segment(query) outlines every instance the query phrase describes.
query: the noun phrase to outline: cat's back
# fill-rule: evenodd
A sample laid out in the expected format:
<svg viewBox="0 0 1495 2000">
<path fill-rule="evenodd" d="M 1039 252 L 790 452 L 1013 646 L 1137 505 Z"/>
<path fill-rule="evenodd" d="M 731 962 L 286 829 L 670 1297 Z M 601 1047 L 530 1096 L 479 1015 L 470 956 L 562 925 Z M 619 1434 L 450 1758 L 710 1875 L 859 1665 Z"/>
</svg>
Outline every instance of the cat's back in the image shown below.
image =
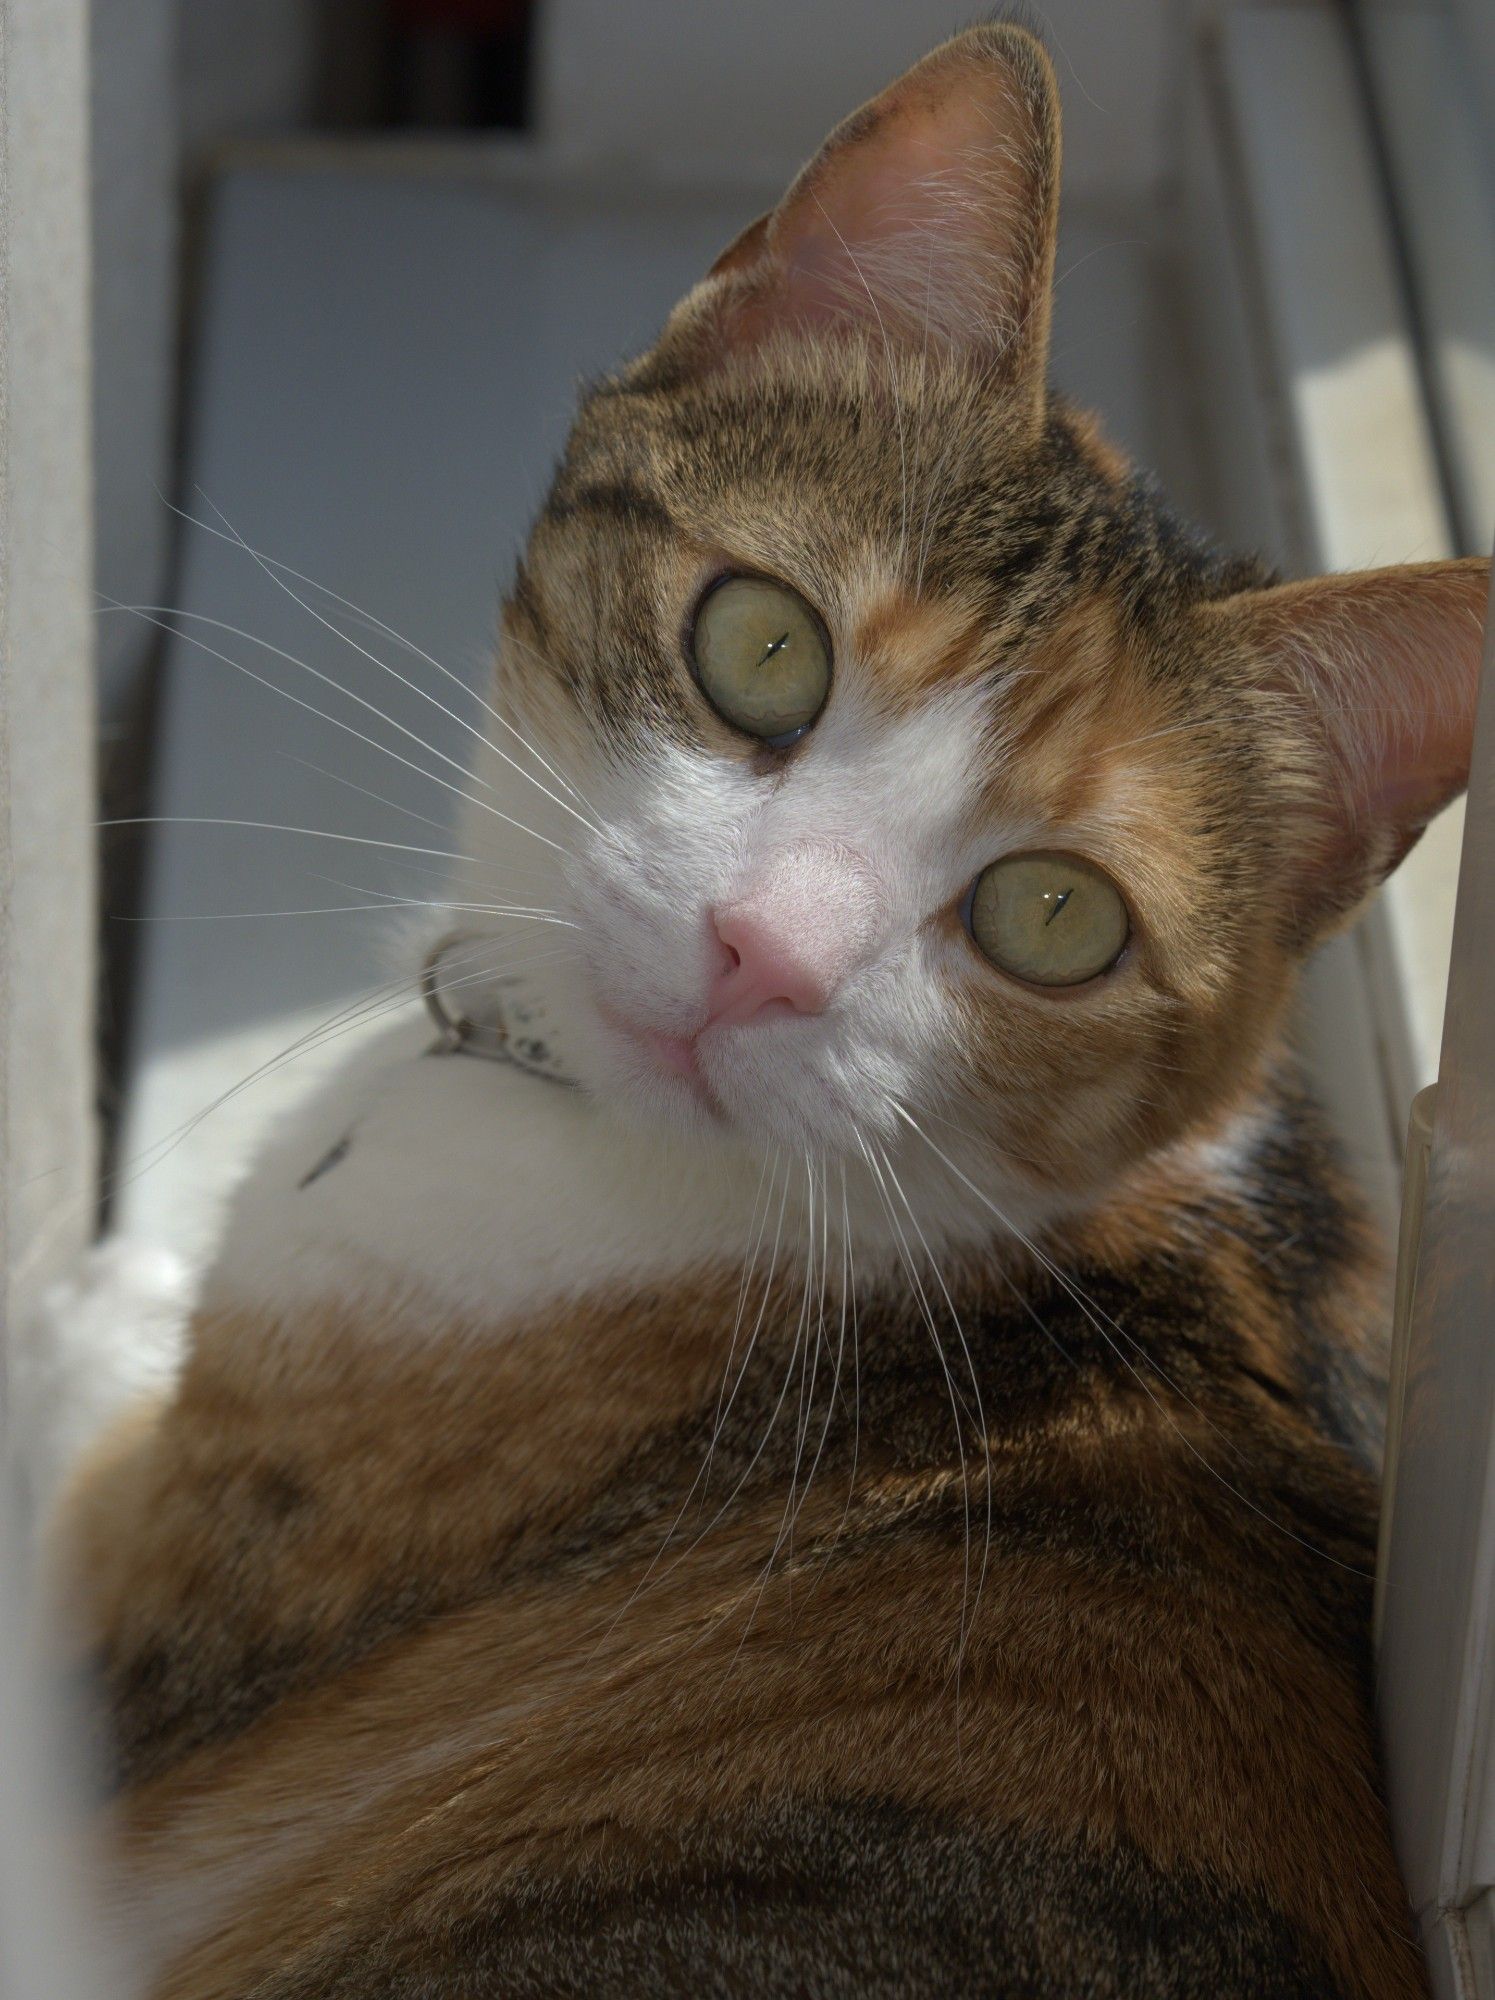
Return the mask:
<svg viewBox="0 0 1495 2000">
<path fill-rule="evenodd" d="M 308 1289 L 253 1308 L 231 1283 L 199 1313 L 186 1378 L 149 1451 L 99 1475 L 90 1505 L 126 1563 L 113 1562 L 98 1636 L 119 1761 L 125 1882 L 163 1997 L 623 1993 L 1400 1994 L 1420 1991 L 1374 1782 L 1362 1630 L 1371 1509 L 1359 1323 L 1363 1245 L 1300 1103 L 1279 1096 L 1228 1146 L 1070 1234 L 1053 1272 L 919 1258 L 920 1285 L 856 1279 L 829 1225 L 782 1254 L 788 1182 L 762 1184 L 734 1249 L 659 1268 L 652 1284 L 580 1280 L 483 1313 L 410 1284 L 343 1297 Z M 335 1231 L 378 1236 L 377 1202 L 347 1179 Z M 323 1194 L 379 1133 L 364 1117 L 342 1155 L 293 1197 Z M 556 1092 L 459 1061 L 453 1087 Z M 336 1094 L 296 1144 L 314 1154 L 347 1108 Z M 360 1102 L 396 1107 L 400 1085 L 386 1073 Z M 1360 1866 L 1349 1884 L 1323 1860 L 1349 1843 Z M 293 1158 L 272 1154 L 261 1172 L 291 1187 Z M 1165 1246 L 1145 1240 L 1173 1204 Z M 241 1209 L 258 1228 L 264 1186 Z"/>
</svg>

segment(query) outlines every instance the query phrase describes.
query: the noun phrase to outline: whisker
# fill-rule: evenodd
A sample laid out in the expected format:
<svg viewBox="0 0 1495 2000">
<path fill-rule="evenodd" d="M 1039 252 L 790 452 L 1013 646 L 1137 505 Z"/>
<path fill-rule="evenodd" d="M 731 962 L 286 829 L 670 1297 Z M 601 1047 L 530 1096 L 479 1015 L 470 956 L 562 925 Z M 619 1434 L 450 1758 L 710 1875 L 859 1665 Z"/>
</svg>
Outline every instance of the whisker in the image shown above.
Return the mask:
<svg viewBox="0 0 1495 2000">
<path fill-rule="evenodd" d="M 448 830 L 446 823 L 421 813 L 370 788 L 359 784 L 296 753 L 282 750 L 278 754 L 329 781 L 361 794 L 378 804 L 429 826 L 444 835 Z M 505 859 L 502 868 L 503 878 L 541 875 L 544 880 L 554 880 L 554 867 L 536 860 L 521 862 Z M 425 875 L 445 883 L 451 882 L 452 874 L 450 869 L 436 870 L 409 862 L 393 864 L 402 871 Z M 475 856 L 464 856 L 459 859 L 458 865 L 485 875 L 495 875 L 499 872 L 494 865 Z"/>
<path fill-rule="evenodd" d="M 408 907 L 421 907 L 509 917 L 530 918 L 580 930 L 582 926 L 554 911 L 540 906 L 522 906 L 472 901 L 457 901 L 450 897 L 417 899 L 396 895 L 365 885 L 345 881 L 335 877 L 322 877 L 335 885 L 377 899 L 380 904 Z"/>
<path fill-rule="evenodd" d="M 801 1306 L 783 1392 L 759 1449 L 765 1446 L 795 1371 L 795 1362 L 803 1347 L 803 1356 L 799 1364 L 800 1396 L 794 1460 L 785 1507 L 775 1539 L 760 1572 L 759 1581 L 734 1653 L 722 1678 L 728 1678 L 750 1634 L 780 1550 L 792 1536 L 799 1472 L 808 1430 L 809 1399 L 813 1396 L 814 1366 L 818 1364 L 819 1346 L 818 1336 L 813 1364 L 809 1348 L 815 1257 L 815 1183 L 808 1150 L 804 1159 L 807 1192 L 806 1269 Z"/>
<path fill-rule="evenodd" d="M 676 1561 L 693 1552 L 725 1516 L 755 1470 L 772 1435 L 795 1373 L 801 1335 L 802 1320 L 797 1322 L 795 1340 L 779 1395 L 764 1431 L 749 1461 L 731 1491 L 711 1519 Z M 769 1279 L 766 1283 L 758 1321 L 741 1369 L 726 1407 L 729 1412 L 748 1367 L 771 1289 L 773 1272 L 771 1266 Z M 788 1190 L 788 1176 L 786 1172 L 785 1197 Z"/>
<path fill-rule="evenodd" d="M 723 1406 L 719 1395 L 718 1408 L 713 1437 L 713 1447 L 729 1415 L 751 1362 L 758 1337 L 763 1325 L 776 1271 L 791 1178 L 786 1167 L 784 1182 L 775 1229 L 774 1243 L 753 1329 L 737 1376 Z"/>
<path fill-rule="evenodd" d="M 284 575 L 291 575 L 363 617 L 368 618 L 388 636 L 459 687 L 503 727 L 507 729 L 550 775 L 584 805 L 579 793 L 548 762 L 520 731 L 461 677 L 392 628 L 324 586 L 260 552 L 242 536 L 219 506 L 198 486 L 199 495 L 218 517 L 226 532 L 213 529 L 208 523 L 183 515 L 203 532 L 214 534 L 243 550 L 280 589 L 308 614 L 370 661 L 437 706 L 533 783 L 549 797 L 600 836 L 600 828 L 560 800 L 531 773 L 515 762 L 482 732 L 447 708 L 434 697 L 358 644 L 302 598 L 283 581 Z"/>
<path fill-rule="evenodd" d="M 1082 1300 L 1072 1293 L 1084 1313 L 1171 1427 L 1183 1445 L 1224 1488 L 1265 1523 L 1308 1552 L 1355 1576 L 1369 1577 L 1372 1573 L 1346 1562 L 1311 1543 L 1271 1515 L 1227 1479 L 1201 1452 L 1154 1390 L 1151 1384 L 1114 1340 Z M 1063 1273 L 1039 1250 L 924 1132 L 904 1107 L 889 1099 L 892 1107 L 946 1166 L 988 1208 L 998 1221 L 1068 1290 Z M 1021 1300 L 1020 1287 L 1013 1288 Z"/>
<path fill-rule="evenodd" d="M 849 1312 L 853 1368 L 853 1441 L 846 1500 L 835 1540 L 839 1541 L 852 1505 L 860 1442 L 860 1387 L 859 1332 L 856 1304 L 854 1257 L 846 1178 L 846 1164 L 844 1158 L 840 1163 L 844 1250 L 846 1278 L 843 1299 L 843 1324 Z"/>
<path fill-rule="evenodd" d="M 185 617 L 228 631 L 306 671 L 373 714 L 433 756 L 467 775 L 466 767 L 342 683 L 278 647 L 239 628 L 202 614 L 168 611 L 166 616 L 157 615 L 155 608 L 109 601 L 105 608 L 132 614 L 229 666 L 252 681 L 447 790 L 468 804 L 487 811 L 505 823 L 539 840 L 570 859 L 569 850 L 546 835 L 466 791 L 344 720 L 300 697 L 190 633 L 179 632 L 170 619 Z"/>
<path fill-rule="evenodd" d="M 975 1405 L 975 1420 L 985 1462 L 985 1485 L 986 1493 L 983 1554 L 971 1605 L 972 1624 L 979 1610 L 987 1575 L 993 1535 L 993 1487 L 990 1438 L 975 1364 L 960 1317 L 946 1282 L 906 1193 L 884 1149 L 879 1148 L 885 1169 L 918 1237 L 927 1261 L 942 1294 L 967 1366 Z"/>
<path fill-rule="evenodd" d="M 745 1312 L 752 1270 L 756 1263 L 767 1227 L 774 1185 L 783 1156 L 776 1147 L 772 1156 L 773 1172 L 769 1178 L 769 1156 L 765 1155 L 749 1225 L 752 1247 L 745 1257 L 731 1334 L 705 1459 L 698 1481 L 701 1485 L 703 1502 L 709 1486 L 711 1468 L 719 1435 L 723 1401 Z M 760 1204 L 762 1208 L 762 1220 L 758 1221 Z M 781 1202 L 780 1223 L 784 1211 Z"/>
<path fill-rule="evenodd" d="M 328 781 L 364 796 L 389 810 L 418 821 L 445 835 L 448 831 L 447 823 L 421 812 L 327 768 L 295 752 L 280 750 L 277 754 Z"/>
<path fill-rule="evenodd" d="M 780 1543 L 787 1541 L 792 1561 L 794 1527 L 807 1495 L 818 1453 L 807 1476 L 804 1493 L 795 1505 L 799 1470 L 808 1436 L 815 1384 L 818 1374 L 824 1332 L 825 1236 L 824 1199 L 819 1203 L 821 1220 L 820 1295 L 813 1319 L 815 1345 L 813 1357 L 809 1356 L 806 1342 L 808 1367 L 801 1373 L 801 1403 L 794 1469 L 791 1477 L 786 1532 L 781 1530 Z M 807 1336 L 812 1324 L 810 1301 L 816 1274 L 816 1230 L 817 1192 L 814 1161 L 807 1147 L 805 1154 L 805 1167 L 807 1187 L 807 1261 L 804 1307 Z"/>
<path fill-rule="evenodd" d="M 194 815 L 133 815 L 98 820 L 94 823 L 101 829 L 131 826 L 186 825 L 249 829 L 325 839 L 333 841 L 456 861 L 468 861 L 469 857 L 457 851 L 428 847 L 329 830 L 241 818 Z"/>
<path fill-rule="evenodd" d="M 1125 1327 L 1096 1303 L 1077 1282 L 1056 1267 L 1052 1267 L 1052 1273 L 1061 1286 L 1088 1317 L 1093 1313 L 1099 1314 L 1109 1326 L 1141 1359 L 1220 1439 L 1233 1456 L 1241 1457 L 1240 1448 Z M 971 1142 L 972 1136 L 952 1120 L 925 1112 L 957 1135 Z"/>
<path fill-rule="evenodd" d="M 593 1658 L 647 1588 L 686 1515 L 699 1488 L 703 1507 L 724 1417 L 722 1403 L 747 1297 L 752 1266 L 756 1263 L 772 1204 L 773 1186 L 784 1159 L 777 1148 L 772 1155 L 772 1174 L 767 1183 L 767 1197 L 762 1203 L 762 1222 L 745 1263 L 730 1348 L 724 1368 L 712 1433 L 701 1464 L 659 1546 L 624 1603 L 603 1630 L 592 1653 Z M 786 1171 L 773 1249 L 752 1340 L 756 1340 L 774 1275 L 789 1185 Z M 757 1193 L 761 1198 L 770 1159 L 766 1154 Z M 699 1544 L 694 1542 L 677 1556 L 667 1575 Z M 756 1196 L 749 1231 L 750 1235 L 757 1217 L 759 1202 Z M 751 1341 L 744 1365 L 751 1357 Z"/>
<path fill-rule="evenodd" d="M 514 906 L 451 902 L 444 899 L 418 899 L 390 895 L 366 889 L 365 894 L 379 899 L 341 905 L 241 911 L 153 914 L 106 913 L 109 921 L 126 924 L 165 924 L 244 921 L 373 912 L 388 914 L 391 907 L 410 908 L 437 908 L 534 919 L 577 926 L 551 913 Z"/>
<path fill-rule="evenodd" d="M 892 1205 L 876 1155 L 878 1150 L 859 1138 L 857 1142 L 874 1177 L 912 1287 L 929 1330 L 944 1375 L 954 1423 L 961 1478 L 963 1527 L 962 1595 L 955 1666 L 957 1755 L 960 1741 L 960 1675 L 967 1643 L 971 1554 L 969 1473 L 965 1449 L 961 1403 L 930 1305 L 905 1236 Z"/>
<path fill-rule="evenodd" d="M 846 1329 L 845 1299 L 843 1292 L 840 1328 L 820 1436 L 806 1477 L 805 1486 L 790 1529 L 791 1562 L 793 1529 L 807 1499 L 827 1442 L 840 1388 Z M 822 1161 L 821 1166 L 821 1279 L 817 1337 L 817 1361 L 825 1330 L 825 1302 L 829 1268 L 829 1216 L 828 1177 Z"/>
</svg>

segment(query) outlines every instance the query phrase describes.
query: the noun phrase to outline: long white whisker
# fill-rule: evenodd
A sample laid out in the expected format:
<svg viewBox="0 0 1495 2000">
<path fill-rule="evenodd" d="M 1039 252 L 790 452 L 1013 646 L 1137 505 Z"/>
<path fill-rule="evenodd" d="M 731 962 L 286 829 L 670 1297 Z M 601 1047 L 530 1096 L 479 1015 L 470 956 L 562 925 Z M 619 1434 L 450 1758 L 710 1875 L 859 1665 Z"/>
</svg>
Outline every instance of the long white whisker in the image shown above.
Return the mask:
<svg viewBox="0 0 1495 2000">
<path fill-rule="evenodd" d="M 843 1530 L 852 1505 L 860 1442 L 860 1387 L 859 1328 L 857 1314 L 853 1247 L 846 1179 L 846 1162 L 841 1161 L 841 1190 L 846 1262 L 846 1295 L 843 1309 L 849 1309 L 853 1370 L 853 1441 L 846 1500 L 837 1539 Z"/>
<path fill-rule="evenodd" d="M 723 1402 L 746 1309 L 752 1271 L 756 1265 L 768 1223 L 774 1185 L 783 1156 L 775 1149 L 772 1158 L 773 1175 L 769 1175 L 770 1155 L 765 1155 L 749 1225 L 751 1247 L 744 1259 L 743 1270 L 726 1359 L 724 1363 L 712 1428 L 701 1472 L 687 1497 L 686 1505 L 700 1483 L 703 1495 L 709 1487 L 710 1473 L 719 1436 Z"/>
<path fill-rule="evenodd" d="M 724 1518 L 752 1475 L 773 1433 L 795 1373 L 803 1324 L 803 1316 L 796 1324 L 796 1333 L 781 1389 L 762 1436 L 741 1475 L 710 1521 L 700 1531 L 683 1554 L 690 1554 Z M 742 1365 L 723 1414 L 724 1422 L 748 1368 L 771 1290 L 774 1272 L 772 1264 L 760 1307 L 759 1318 Z M 787 1198 L 789 1177 L 786 1171 L 785 1194 Z M 775 1259 L 779 1241 L 776 1236 Z"/>
<path fill-rule="evenodd" d="M 846 1304 L 843 1290 L 840 1325 L 832 1368 L 832 1379 L 827 1395 L 827 1405 L 821 1431 L 805 1482 L 804 1490 L 795 1513 L 796 1522 L 808 1497 L 829 1436 L 841 1383 L 846 1331 Z M 821 1204 L 821 1283 L 818 1313 L 817 1358 L 820 1341 L 825 1335 L 825 1303 L 829 1265 L 829 1210 L 828 1177 L 823 1162 L 821 1168 L 822 1199 Z M 844 1284 L 844 1248 L 843 1244 L 843 1280 Z M 793 1527 L 791 1523 L 791 1550 Z"/>
<path fill-rule="evenodd" d="M 993 1486 L 991 1466 L 991 1447 L 977 1371 L 960 1317 L 946 1282 L 906 1193 L 885 1151 L 880 1148 L 884 1167 L 918 1237 L 927 1261 L 941 1292 L 964 1357 L 970 1378 L 975 1407 L 975 1420 L 985 1462 L 985 1513 L 983 1554 L 972 1599 L 970 1616 L 972 1624 L 979 1610 L 989 1565 L 993 1528 Z"/>
<path fill-rule="evenodd" d="M 387 914 L 392 907 L 445 909 L 546 921 L 578 928 L 575 924 L 552 913 L 516 906 L 473 903 L 454 903 L 445 899 L 400 897 L 366 889 L 364 894 L 376 900 L 336 905 L 224 912 L 173 913 L 160 915 L 120 913 L 108 913 L 110 922 L 130 924 L 168 924 L 243 921 L 372 912 Z"/>
<path fill-rule="evenodd" d="M 791 1538 L 797 1514 L 795 1503 L 799 1472 L 808 1431 L 808 1412 L 813 1395 L 814 1369 L 819 1357 L 818 1333 L 813 1363 L 810 1353 L 811 1309 L 815 1262 L 815 1182 L 809 1154 L 806 1150 L 805 1165 L 807 1195 L 806 1272 L 800 1313 L 784 1392 L 794 1375 L 794 1362 L 803 1342 L 804 1354 L 799 1366 L 800 1396 L 794 1459 L 785 1506 L 775 1539 L 760 1572 L 759 1581 L 734 1653 L 723 1676 L 729 1675 L 748 1638 L 765 1593 L 779 1552 Z M 760 1452 L 766 1443 L 783 1400 L 782 1396 L 759 1448 Z"/>
<path fill-rule="evenodd" d="M 1231 1482 L 1202 1453 L 1153 1389 L 1152 1385 L 1081 1300 L 1076 1298 L 1077 1304 L 1169 1424 L 1187 1450 L 1228 1492 L 1267 1524 L 1305 1550 L 1356 1576 L 1369 1574 L 1357 1565 L 1345 1562 L 1313 1544 L 1270 1515 Z M 954 1163 L 918 1125 L 904 1107 L 891 1100 L 892 1107 L 956 1177 L 982 1202 L 1002 1225 L 1062 1284 L 1063 1274 Z"/>
<path fill-rule="evenodd" d="M 1087 1318 L 1096 1313 L 1140 1358 L 1220 1439 L 1233 1456 L 1240 1456 L 1239 1446 L 1121 1323 L 1097 1304 L 1078 1283 L 1057 1267 L 1049 1264 L 1034 1247 L 1033 1254 L 1046 1264 L 1058 1284 L 1080 1308 Z M 969 1141 L 972 1137 L 953 1121 L 925 1111 L 927 1116 L 933 1115 L 942 1125 Z"/>
<path fill-rule="evenodd" d="M 571 858 L 568 848 L 423 766 L 341 718 L 307 701 L 192 634 L 179 631 L 169 619 L 186 616 L 227 630 L 301 668 L 368 711 L 428 752 L 466 775 L 466 767 L 338 681 L 281 649 L 238 628 L 200 614 L 172 612 L 169 617 L 157 616 L 151 608 L 109 602 L 109 608 L 133 614 L 225 664 L 262 687 L 367 745 L 465 801 Z"/>
<path fill-rule="evenodd" d="M 287 584 L 278 572 L 286 566 L 273 563 L 247 542 L 217 504 L 204 493 L 202 497 L 218 516 L 231 542 L 245 551 L 268 578 L 305 612 L 370 662 L 431 703 L 471 733 L 491 751 L 563 809 L 569 812 L 593 833 L 601 837 L 601 830 L 592 818 L 585 816 L 562 800 L 529 771 L 496 745 L 486 734 L 458 715 L 426 690 L 421 688 L 341 630 Z M 450 679 L 512 733 L 546 769 L 551 769 L 518 730 L 457 675 L 417 647 L 390 631 L 389 635 L 426 660 L 428 664 Z M 567 789 L 577 796 L 572 786 Z"/>
<path fill-rule="evenodd" d="M 355 792 L 392 811 L 418 821 L 444 835 L 449 831 L 446 823 L 354 781 L 295 752 L 280 750 L 278 754 L 312 772 L 321 778 Z"/>
<path fill-rule="evenodd" d="M 336 886 L 377 899 L 380 904 L 408 907 L 422 907 L 500 916 L 529 918 L 577 929 L 581 926 L 557 912 L 541 906 L 526 906 L 455 900 L 450 897 L 418 899 L 392 894 L 366 885 L 345 881 L 335 877 L 324 877 Z"/>
<path fill-rule="evenodd" d="M 763 1199 L 770 1156 L 765 1155 L 748 1231 L 753 1245 L 745 1260 L 732 1336 L 718 1397 L 716 1418 L 703 1460 L 659 1546 L 625 1602 L 607 1624 L 597 1642 L 593 1658 L 644 1591 L 667 1552 L 699 1489 L 704 1501 L 720 1433 L 722 1414 L 722 1401 L 747 1298 L 751 1271 L 757 1260 L 772 1205 L 772 1191 L 783 1158 L 776 1148 L 772 1156 L 772 1177 L 767 1179 L 766 1199 Z M 753 1227 L 757 1220 L 761 1200 L 762 1220 L 753 1238 Z M 780 1221 L 782 1225 L 784 1199 L 780 1199 Z M 771 1259 L 768 1283 L 772 1281 L 773 1263 Z M 786 1173 L 784 1195 L 787 1199 L 788 1177 Z"/>
<path fill-rule="evenodd" d="M 543 769 L 585 808 L 589 802 L 500 711 L 485 700 L 469 683 L 391 625 L 321 582 L 252 546 L 238 532 L 227 533 L 162 496 L 163 504 L 196 529 L 230 545 L 240 547 L 281 574 L 291 576 L 363 620 L 468 693 L 481 708 L 510 733 Z M 223 517 L 222 512 L 199 486 L 204 501 Z"/>
<path fill-rule="evenodd" d="M 960 1731 L 960 1674 L 967 1642 L 970 1593 L 970 1500 L 969 1477 L 964 1440 L 964 1425 L 961 1404 L 925 1290 L 919 1278 L 915 1261 L 892 1205 L 875 1150 L 859 1139 L 859 1145 L 877 1184 L 906 1269 L 942 1367 L 952 1411 L 960 1464 L 964 1531 L 962 1595 L 955 1669 L 957 1745 Z"/>
<path fill-rule="evenodd" d="M 445 823 L 402 804 L 371 788 L 357 783 L 294 752 L 282 750 L 278 754 L 323 778 L 361 795 L 390 810 L 429 826 L 444 835 L 449 831 Z M 553 879 L 553 864 L 540 863 L 537 859 L 521 863 L 505 859 L 502 868 L 503 878 L 541 874 L 545 880 Z M 395 865 L 409 872 L 427 875 L 445 882 L 452 881 L 451 871 L 428 869 L 414 863 L 404 862 Z M 459 865 L 484 875 L 496 875 L 498 871 L 495 866 L 474 856 L 460 857 Z"/>
<path fill-rule="evenodd" d="M 328 830 L 241 818 L 194 815 L 132 815 L 98 820 L 95 824 L 101 829 L 131 826 L 186 825 L 243 828 L 325 839 L 344 843 L 456 861 L 467 861 L 471 858 L 457 851 L 422 846 Z"/>
<path fill-rule="evenodd" d="M 807 1365 L 801 1376 L 801 1407 L 794 1468 L 791 1476 L 787 1528 L 781 1539 L 787 1541 L 792 1556 L 794 1526 L 807 1494 L 818 1452 L 807 1477 L 803 1494 L 795 1505 L 799 1470 L 808 1435 L 824 1334 L 824 1200 L 819 1205 L 821 1231 L 819 1300 L 812 1320 L 815 1342 L 813 1358 L 809 1356 L 807 1339 Z M 815 1284 L 817 1256 L 816 1235 L 817 1189 L 814 1161 L 806 1148 L 805 1165 L 807 1188 L 807 1259 L 804 1309 L 808 1336 L 812 1321 L 810 1301 Z"/>
</svg>

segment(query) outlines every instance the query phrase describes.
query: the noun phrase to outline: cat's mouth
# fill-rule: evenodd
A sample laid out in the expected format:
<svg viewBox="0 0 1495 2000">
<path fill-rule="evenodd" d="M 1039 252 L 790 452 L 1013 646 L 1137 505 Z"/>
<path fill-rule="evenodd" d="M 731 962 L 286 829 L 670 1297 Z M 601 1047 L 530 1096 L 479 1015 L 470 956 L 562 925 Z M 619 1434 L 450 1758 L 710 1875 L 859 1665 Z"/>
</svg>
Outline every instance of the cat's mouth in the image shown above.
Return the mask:
<svg viewBox="0 0 1495 2000">
<path fill-rule="evenodd" d="M 683 1085 L 696 1103 L 717 1119 L 725 1115 L 702 1069 L 697 1036 L 672 1033 L 632 1020 L 599 1000 L 596 1007 L 604 1026 L 612 1038 L 624 1048 L 630 1062 L 664 1081 Z"/>
</svg>

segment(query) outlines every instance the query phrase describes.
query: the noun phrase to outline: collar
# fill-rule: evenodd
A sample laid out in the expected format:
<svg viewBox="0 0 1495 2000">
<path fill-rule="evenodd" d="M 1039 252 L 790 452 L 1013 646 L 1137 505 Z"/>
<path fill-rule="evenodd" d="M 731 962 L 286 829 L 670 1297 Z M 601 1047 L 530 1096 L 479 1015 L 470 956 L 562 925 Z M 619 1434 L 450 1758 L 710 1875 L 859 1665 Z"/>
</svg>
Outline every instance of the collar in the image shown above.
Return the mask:
<svg viewBox="0 0 1495 2000">
<path fill-rule="evenodd" d="M 420 993 L 440 1033 L 428 1054 L 442 1056 L 465 1054 L 508 1063 L 549 1082 L 575 1089 L 577 1080 L 568 1074 L 553 1049 L 553 1037 L 539 1002 L 514 973 L 479 979 L 462 973 L 459 949 L 478 942 L 473 934 L 451 933 L 439 941 L 425 959 L 420 978 Z M 453 1006 L 448 996 L 462 988 L 463 1004 Z"/>
</svg>

